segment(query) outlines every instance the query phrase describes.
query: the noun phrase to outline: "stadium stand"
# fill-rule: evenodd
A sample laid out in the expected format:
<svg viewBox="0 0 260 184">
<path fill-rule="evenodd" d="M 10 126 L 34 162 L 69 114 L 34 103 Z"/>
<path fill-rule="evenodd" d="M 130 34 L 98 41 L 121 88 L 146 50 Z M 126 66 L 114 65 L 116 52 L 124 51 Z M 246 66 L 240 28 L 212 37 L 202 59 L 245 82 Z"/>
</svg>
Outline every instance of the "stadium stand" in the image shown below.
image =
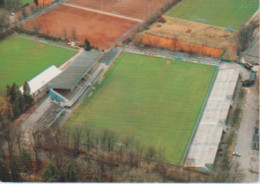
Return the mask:
<svg viewBox="0 0 260 184">
<path fill-rule="evenodd" d="M 68 67 L 65 71 L 61 73 L 53 83 L 50 90 L 50 95 L 51 99 L 60 102 L 62 106 L 67 107 L 71 107 L 90 86 L 92 81 L 102 72 L 104 68 L 104 64 L 97 62 L 98 59 L 102 56 L 103 52 L 94 51 L 90 52 L 85 51 L 76 58 Z"/>
<path fill-rule="evenodd" d="M 214 164 L 217 151 L 221 140 L 222 134 L 225 129 L 226 120 L 227 120 L 230 107 L 231 107 L 234 93 L 238 82 L 239 76 L 239 71 L 234 69 L 223 69 L 219 70 L 215 79 L 215 82 L 209 95 L 203 112 L 199 120 L 195 135 L 188 150 L 184 165 L 189 166 L 196 167 L 200 170 L 209 170 Z"/>
</svg>

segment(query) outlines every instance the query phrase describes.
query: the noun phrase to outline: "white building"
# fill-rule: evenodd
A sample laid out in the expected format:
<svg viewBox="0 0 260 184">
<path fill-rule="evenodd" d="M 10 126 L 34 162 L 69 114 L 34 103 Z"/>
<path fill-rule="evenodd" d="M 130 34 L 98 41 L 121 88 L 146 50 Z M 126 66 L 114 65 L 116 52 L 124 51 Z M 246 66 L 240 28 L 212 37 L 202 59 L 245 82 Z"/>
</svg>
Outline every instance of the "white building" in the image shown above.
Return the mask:
<svg viewBox="0 0 260 184">
<path fill-rule="evenodd" d="M 28 82 L 28 83 L 30 87 L 31 93 L 30 93 L 34 98 L 42 92 L 48 89 L 50 84 L 62 71 L 55 66 L 53 65 L 51 66 L 39 74 Z M 23 87 L 22 85 L 19 89 L 23 94 Z"/>
</svg>

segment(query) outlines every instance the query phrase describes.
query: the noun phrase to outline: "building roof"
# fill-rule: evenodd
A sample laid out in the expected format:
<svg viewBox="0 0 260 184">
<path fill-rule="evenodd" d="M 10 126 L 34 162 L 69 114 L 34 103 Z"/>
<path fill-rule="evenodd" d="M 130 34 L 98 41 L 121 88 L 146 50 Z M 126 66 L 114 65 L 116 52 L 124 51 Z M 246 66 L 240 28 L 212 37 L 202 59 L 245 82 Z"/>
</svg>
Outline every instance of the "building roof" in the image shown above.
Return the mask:
<svg viewBox="0 0 260 184">
<path fill-rule="evenodd" d="M 61 72 L 62 71 L 55 66 L 53 65 L 51 66 L 39 74 L 28 82 L 29 86 L 30 86 L 31 94 L 35 93 L 36 91 L 40 89 L 47 84 L 61 73 Z M 22 93 L 23 93 L 23 86 L 22 86 L 19 88 Z"/>
<path fill-rule="evenodd" d="M 208 165 L 214 164 L 216 155 L 220 141 L 221 141 L 222 133 L 224 129 L 230 106 L 232 103 L 232 99 L 237 83 L 239 75 L 239 71 L 234 69 L 223 69 L 219 70 L 212 89 L 207 101 L 205 108 L 203 112 L 197 128 L 196 133 L 190 147 L 187 157 L 186 161 L 186 165 L 197 167 L 207 168 Z"/>
<path fill-rule="evenodd" d="M 94 51 L 88 52 L 86 51 L 81 54 L 69 65 L 67 69 L 58 76 L 53 83 L 52 86 L 53 89 L 63 89 L 68 90 L 73 89 L 84 76 L 92 67 L 95 63 L 98 58 L 104 53 L 102 52 Z"/>
</svg>

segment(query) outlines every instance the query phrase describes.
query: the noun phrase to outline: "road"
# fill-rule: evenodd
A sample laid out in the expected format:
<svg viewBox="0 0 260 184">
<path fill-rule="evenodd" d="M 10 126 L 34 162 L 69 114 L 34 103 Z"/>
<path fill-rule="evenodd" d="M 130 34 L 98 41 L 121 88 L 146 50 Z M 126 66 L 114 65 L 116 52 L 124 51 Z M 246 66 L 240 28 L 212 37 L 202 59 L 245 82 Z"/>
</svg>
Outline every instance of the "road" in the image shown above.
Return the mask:
<svg viewBox="0 0 260 184">
<path fill-rule="evenodd" d="M 238 162 L 240 164 L 240 168 L 243 169 L 245 175 L 244 178 L 243 182 L 255 182 L 259 181 L 259 174 L 254 173 L 250 172 L 250 168 L 253 168 L 250 166 L 252 166 L 258 170 L 259 166 L 258 159 L 259 161 L 259 151 L 253 150 L 251 147 L 251 143 L 254 131 L 255 126 L 259 116 L 258 106 L 259 104 L 258 94 L 256 90 L 256 86 L 255 86 L 251 88 L 247 88 L 247 95 L 245 104 L 244 104 L 242 116 L 239 129 L 237 135 L 237 140 L 236 145 L 234 151 L 238 152 L 242 155 L 239 157 L 234 157 L 233 160 Z"/>
</svg>

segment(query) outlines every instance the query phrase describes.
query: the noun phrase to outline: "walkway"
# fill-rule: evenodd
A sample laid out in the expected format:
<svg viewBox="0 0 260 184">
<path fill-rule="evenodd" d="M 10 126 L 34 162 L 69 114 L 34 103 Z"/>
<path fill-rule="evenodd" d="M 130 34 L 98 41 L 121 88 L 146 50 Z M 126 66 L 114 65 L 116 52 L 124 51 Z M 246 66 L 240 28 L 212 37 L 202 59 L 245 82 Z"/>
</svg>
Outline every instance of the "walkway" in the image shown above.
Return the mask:
<svg viewBox="0 0 260 184">
<path fill-rule="evenodd" d="M 163 49 L 151 48 L 140 48 L 135 46 L 131 44 L 127 45 L 126 45 L 124 49 L 126 51 L 135 53 L 148 55 L 162 57 L 166 58 L 179 60 L 184 61 L 188 61 L 198 63 L 207 64 L 217 66 L 219 66 L 221 62 L 221 59 L 219 58 L 215 58 L 204 56 L 193 56 L 189 54 L 185 53 L 167 50 Z"/>
<path fill-rule="evenodd" d="M 243 169 L 243 170 L 245 174 L 243 182 L 254 182 L 258 181 L 259 177 L 259 174 L 254 173 L 250 172 L 250 168 L 252 170 L 258 170 L 259 173 L 259 151 L 253 150 L 251 147 L 251 143 L 253 136 L 254 130 L 256 123 L 257 119 L 259 116 L 258 108 L 259 102 L 258 95 L 256 91 L 256 87 L 251 87 L 253 88 L 247 88 L 247 93 L 245 105 L 244 104 L 242 118 L 240 123 L 240 127 L 237 134 L 238 135 L 235 148 L 233 151 L 238 152 L 242 155 L 239 157 L 234 157 L 232 158 L 240 164 L 240 168 Z"/>
</svg>

